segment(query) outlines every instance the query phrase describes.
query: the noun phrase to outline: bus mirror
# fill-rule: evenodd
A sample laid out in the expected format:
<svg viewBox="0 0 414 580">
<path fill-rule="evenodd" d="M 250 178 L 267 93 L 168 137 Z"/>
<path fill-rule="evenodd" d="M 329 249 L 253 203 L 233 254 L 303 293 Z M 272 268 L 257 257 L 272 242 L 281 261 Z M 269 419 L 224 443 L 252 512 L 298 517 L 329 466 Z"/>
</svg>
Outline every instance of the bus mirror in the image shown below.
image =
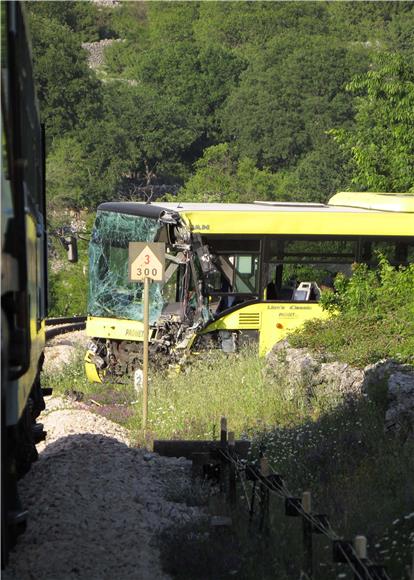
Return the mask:
<svg viewBox="0 0 414 580">
<path fill-rule="evenodd" d="M 72 263 L 77 263 L 78 261 L 78 251 L 77 240 L 75 236 L 70 236 L 65 238 L 67 253 L 68 261 Z"/>
</svg>

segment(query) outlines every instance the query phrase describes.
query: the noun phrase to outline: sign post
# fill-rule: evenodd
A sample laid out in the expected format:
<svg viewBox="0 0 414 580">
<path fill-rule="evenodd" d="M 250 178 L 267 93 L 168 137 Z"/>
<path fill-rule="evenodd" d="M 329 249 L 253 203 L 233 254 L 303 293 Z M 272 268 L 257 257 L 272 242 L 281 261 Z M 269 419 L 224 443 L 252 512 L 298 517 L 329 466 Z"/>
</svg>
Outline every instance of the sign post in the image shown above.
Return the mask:
<svg viewBox="0 0 414 580">
<path fill-rule="evenodd" d="M 150 330 L 149 319 L 149 294 L 150 280 L 159 281 L 163 281 L 165 266 L 165 244 L 161 243 L 129 242 L 129 282 L 137 281 L 144 282 L 143 301 L 143 316 L 144 330 L 143 353 L 143 381 L 142 379 L 143 392 L 142 427 L 145 433 L 147 428 L 148 412 L 148 377 L 149 345 L 149 334 Z"/>
<path fill-rule="evenodd" d="M 148 368 L 149 336 L 149 287 L 150 281 L 149 277 L 144 277 L 144 333 L 143 356 L 143 398 L 142 421 L 142 425 L 144 432 L 146 431 L 148 414 Z"/>
</svg>

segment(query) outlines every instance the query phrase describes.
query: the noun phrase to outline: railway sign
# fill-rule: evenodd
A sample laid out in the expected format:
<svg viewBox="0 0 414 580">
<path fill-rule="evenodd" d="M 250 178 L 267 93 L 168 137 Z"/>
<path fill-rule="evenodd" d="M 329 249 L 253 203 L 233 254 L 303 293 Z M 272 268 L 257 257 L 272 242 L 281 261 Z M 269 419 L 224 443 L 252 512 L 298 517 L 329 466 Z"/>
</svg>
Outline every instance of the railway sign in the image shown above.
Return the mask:
<svg viewBox="0 0 414 580">
<path fill-rule="evenodd" d="M 149 290 L 150 280 L 157 281 L 163 281 L 165 268 L 165 244 L 157 242 L 148 243 L 136 242 L 129 242 L 129 282 L 135 282 L 144 281 L 143 304 L 144 308 L 143 317 L 144 328 L 142 376 L 142 429 L 146 438 L 148 411 L 148 376 L 149 354 L 149 332 L 150 328 L 149 319 Z M 136 371 L 135 377 L 136 385 L 141 374 Z"/>
<path fill-rule="evenodd" d="M 156 281 L 163 281 L 165 268 L 165 244 L 157 242 L 146 243 L 138 242 L 129 242 L 129 281 L 134 282 L 143 281 L 147 278 Z"/>
</svg>

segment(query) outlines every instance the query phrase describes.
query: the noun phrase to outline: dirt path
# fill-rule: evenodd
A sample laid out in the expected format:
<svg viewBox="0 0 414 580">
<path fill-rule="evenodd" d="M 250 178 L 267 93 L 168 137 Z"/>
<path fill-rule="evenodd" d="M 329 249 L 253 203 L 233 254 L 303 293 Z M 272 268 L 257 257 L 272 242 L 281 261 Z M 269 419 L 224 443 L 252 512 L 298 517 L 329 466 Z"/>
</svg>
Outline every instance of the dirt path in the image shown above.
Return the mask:
<svg viewBox="0 0 414 580">
<path fill-rule="evenodd" d="M 125 430 L 104 418 L 79 408 L 69 408 L 63 400 L 55 398 L 48 402 L 49 412 L 41 419 L 48 433 L 47 443 L 39 445 L 40 457 L 20 484 L 21 498 L 30 515 L 27 531 L 19 540 L 16 552 L 11 554 L 9 568 L 1 575 L 6 580 L 65 580 L 69 579 L 96 580 L 155 580 L 169 578 L 161 570 L 159 551 L 159 532 L 170 526 L 199 519 L 199 509 L 168 499 L 178 497 L 190 484 L 190 462 L 183 459 L 168 459 L 128 446 L 128 435 Z"/>
</svg>

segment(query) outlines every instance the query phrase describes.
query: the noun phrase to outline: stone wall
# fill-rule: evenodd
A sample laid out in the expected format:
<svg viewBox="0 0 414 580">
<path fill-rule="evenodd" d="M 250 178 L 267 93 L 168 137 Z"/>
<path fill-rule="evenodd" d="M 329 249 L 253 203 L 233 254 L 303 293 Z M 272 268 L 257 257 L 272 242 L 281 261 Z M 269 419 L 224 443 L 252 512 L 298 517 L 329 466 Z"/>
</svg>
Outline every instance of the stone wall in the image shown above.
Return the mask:
<svg viewBox="0 0 414 580">
<path fill-rule="evenodd" d="M 122 42 L 122 39 L 106 39 L 95 42 L 82 43 L 82 48 L 88 52 L 88 64 L 91 69 L 96 69 L 104 65 L 105 59 L 104 50 L 109 46 L 115 42 Z"/>
</svg>

